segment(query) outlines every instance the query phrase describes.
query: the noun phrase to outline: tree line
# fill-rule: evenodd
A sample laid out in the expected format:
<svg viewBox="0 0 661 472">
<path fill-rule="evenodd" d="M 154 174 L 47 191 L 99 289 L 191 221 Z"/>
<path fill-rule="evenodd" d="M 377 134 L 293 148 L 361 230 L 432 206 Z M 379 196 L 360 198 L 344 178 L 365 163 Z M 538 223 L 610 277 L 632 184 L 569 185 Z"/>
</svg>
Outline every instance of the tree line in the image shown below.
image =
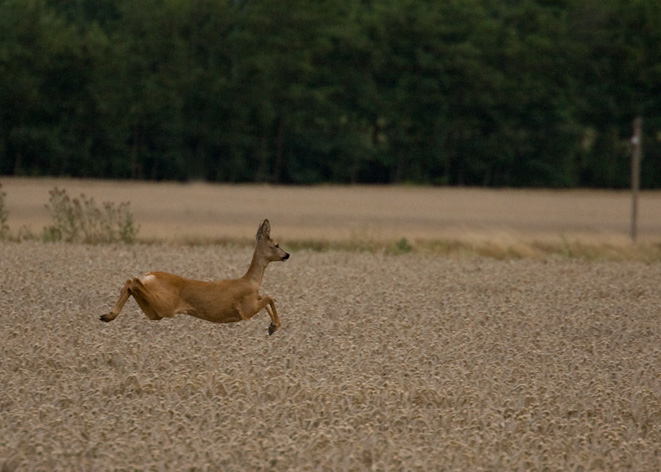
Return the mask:
<svg viewBox="0 0 661 472">
<path fill-rule="evenodd" d="M 631 120 L 639 115 L 644 117 L 643 187 L 661 187 L 661 1 L 645 0 L 0 0 L 0 174 L 233 182 L 316 183 L 416 183 L 442 185 L 585 187 L 619 188 L 628 185 Z"/>
</svg>

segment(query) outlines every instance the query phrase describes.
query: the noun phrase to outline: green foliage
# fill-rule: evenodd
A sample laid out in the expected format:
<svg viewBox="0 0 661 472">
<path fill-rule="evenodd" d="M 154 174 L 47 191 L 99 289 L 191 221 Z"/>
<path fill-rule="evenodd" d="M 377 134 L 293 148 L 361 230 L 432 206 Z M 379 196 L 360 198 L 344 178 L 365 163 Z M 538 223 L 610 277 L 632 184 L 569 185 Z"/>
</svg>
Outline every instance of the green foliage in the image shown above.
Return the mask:
<svg viewBox="0 0 661 472">
<path fill-rule="evenodd" d="M 79 198 L 70 199 L 65 189 L 60 190 L 57 187 L 50 191 L 49 203 L 46 205 L 54 224 L 43 229 L 43 240 L 47 242 L 63 241 L 67 242 L 100 243 L 119 242 L 130 243 L 134 242 L 137 236 L 138 230 L 127 202 L 119 204 L 116 208 L 114 203 L 107 202 L 103 203 L 102 207 L 98 207 L 93 198 L 88 198 L 82 193 Z"/>
<path fill-rule="evenodd" d="M 183 180 L 196 179 L 229 182 L 260 181 L 286 183 L 350 182 L 509 186 L 579 186 L 622 187 L 628 185 L 628 141 L 631 119 L 640 114 L 645 118 L 645 158 L 643 162 L 643 186 L 661 186 L 661 89 L 661 4 L 656 0 L 589 0 L 498 2 L 487 0 L 386 0 L 372 3 L 359 0 L 226 1 L 142 0 L 0 0 L 0 174 Z"/>
<path fill-rule="evenodd" d="M 405 237 L 403 237 L 395 243 L 395 252 L 401 254 L 411 252 L 413 249 L 412 245 L 409 242 Z"/>
<path fill-rule="evenodd" d="M 2 189 L 2 184 L 0 184 L 0 240 L 4 240 L 8 237 L 9 233 L 8 219 L 9 213 L 6 207 L 5 201 L 6 193 Z"/>
</svg>

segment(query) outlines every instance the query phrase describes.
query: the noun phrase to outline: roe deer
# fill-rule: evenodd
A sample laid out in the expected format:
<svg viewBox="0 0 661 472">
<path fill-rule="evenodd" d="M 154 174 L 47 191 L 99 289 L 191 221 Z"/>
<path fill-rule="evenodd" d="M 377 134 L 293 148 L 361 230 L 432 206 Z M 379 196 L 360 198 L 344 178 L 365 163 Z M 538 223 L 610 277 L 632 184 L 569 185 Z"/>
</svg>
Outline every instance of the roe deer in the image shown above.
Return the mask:
<svg viewBox="0 0 661 472">
<path fill-rule="evenodd" d="M 133 296 L 141 309 L 150 320 L 158 320 L 178 314 L 186 314 L 217 323 L 236 322 L 249 319 L 265 307 L 272 321 L 267 331 L 271 336 L 281 325 L 274 303 L 274 299 L 269 296 L 260 296 L 259 292 L 265 269 L 271 261 L 286 261 L 291 256 L 270 238 L 270 222 L 264 219 L 259 228 L 256 237 L 256 246 L 250 267 L 242 278 L 209 282 L 187 279 L 173 274 L 162 272 L 149 272 L 141 278 L 134 278 L 127 281 L 121 290 L 119 298 L 110 312 L 100 317 L 102 321 L 109 322 L 117 317 L 129 297 Z"/>
</svg>

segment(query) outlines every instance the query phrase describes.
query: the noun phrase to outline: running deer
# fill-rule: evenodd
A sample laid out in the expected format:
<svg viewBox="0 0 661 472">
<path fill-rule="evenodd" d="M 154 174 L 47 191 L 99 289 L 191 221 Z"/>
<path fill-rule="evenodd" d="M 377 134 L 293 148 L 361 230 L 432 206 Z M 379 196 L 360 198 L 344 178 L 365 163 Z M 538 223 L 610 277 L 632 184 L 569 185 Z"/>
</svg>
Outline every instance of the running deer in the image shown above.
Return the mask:
<svg viewBox="0 0 661 472">
<path fill-rule="evenodd" d="M 249 319 L 265 307 L 272 321 L 267 331 L 271 336 L 281 325 L 274 303 L 274 299 L 267 295 L 260 296 L 259 292 L 265 270 L 268 264 L 273 261 L 285 261 L 291 256 L 270 238 L 270 222 L 264 219 L 259 228 L 256 237 L 256 246 L 249 269 L 242 278 L 209 282 L 187 279 L 173 274 L 162 272 L 149 272 L 141 278 L 134 278 L 127 281 L 121 290 L 119 298 L 110 312 L 100 317 L 101 321 L 110 322 L 117 317 L 129 297 L 133 296 L 141 309 L 150 320 L 157 320 L 172 317 L 176 314 L 186 314 L 217 323 L 236 322 Z"/>
</svg>

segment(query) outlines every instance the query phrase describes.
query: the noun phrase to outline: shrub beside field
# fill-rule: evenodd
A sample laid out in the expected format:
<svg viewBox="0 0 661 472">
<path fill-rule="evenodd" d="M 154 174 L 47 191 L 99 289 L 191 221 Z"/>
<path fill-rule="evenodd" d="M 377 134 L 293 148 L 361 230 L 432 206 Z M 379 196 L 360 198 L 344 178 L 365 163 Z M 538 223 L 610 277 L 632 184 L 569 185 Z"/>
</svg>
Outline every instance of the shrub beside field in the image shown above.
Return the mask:
<svg viewBox="0 0 661 472">
<path fill-rule="evenodd" d="M 15 235 L 11 235 L 8 222 L 9 212 L 5 203 L 6 194 L 0 185 L 0 240 L 12 239 L 19 240 L 35 240 L 40 239 L 45 242 L 59 242 L 96 244 L 117 242 L 132 243 L 136 241 L 139 228 L 130 209 L 130 202 L 123 202 L 117 205 L 113 202 L 104 202 L 100 207 L 93 198 L 81 193 L 79 197 L 71 198 L 66 189 L 53 188 L 49 192 L 49 200 L 45 206 L 48 211 L 52 223 L 44 227 L 40 238 L 28 228 L 23 227 Z"/>
<path fill-rule="evenodd" d="M 156 268 L 205 279 L 242 275 L 252 254 L 249 248 L 51 244 L 1 243 L 0 350 L 0 470 L 622 470 L 653 471 L 661 467 L 661 301 L 659 265 L 634 262 L 547 261 L 433 257 L 412 252 L 392 256 L 381 252 L 297 251 L 289 262 L 269 266 L 262 290 L 275 297 L 284 326 L 272 337 L 267 336 L 268 316 L 264 312 L 246 323 L 215 325 L 186 316 L 150 323 L 132 300 L 114 323 L 101 323 L 97 317 L 112 305 L 125 278 Z"/>
<path fill-rule="evenodd" d="M 130 202 L 123 202 L 116 206 L 114 202 L 104 202 L 100 208 L 93 198 L 82 194 L 76 198 L 70 198 L 66 190 L 55 187 L 49 192 L 50 198 L 46 207 L 51 217 L 53 223 L 43 229 L 43 241 L 50 242 L 62 241 L 67 242 L 81 242 L 91 244 L 117 242 L 132 243 L 137 239 L 138 227 L 129 208 Z"/>
</svg>

